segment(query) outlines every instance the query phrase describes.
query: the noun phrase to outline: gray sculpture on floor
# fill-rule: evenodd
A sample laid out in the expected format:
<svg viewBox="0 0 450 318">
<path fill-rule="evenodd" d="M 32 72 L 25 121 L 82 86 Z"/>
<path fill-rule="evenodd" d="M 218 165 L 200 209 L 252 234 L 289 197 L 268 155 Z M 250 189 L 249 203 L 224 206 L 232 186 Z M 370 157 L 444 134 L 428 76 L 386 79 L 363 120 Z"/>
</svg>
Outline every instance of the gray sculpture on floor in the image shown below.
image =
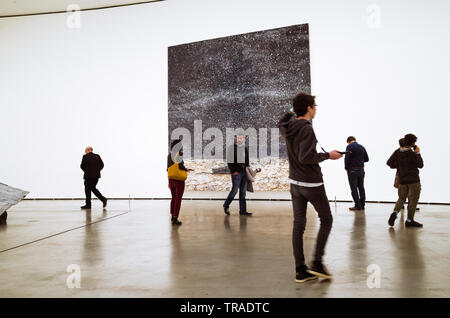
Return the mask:
<svg viewBox="0 0 450 318">
<path fill-rule="evenodd" d="M 14 188 L 0 182 L 0 225 L 5 225 L 7 218 L 7 209 L 21 201 L 30 192 L 15 188 Z"/>
</svg>

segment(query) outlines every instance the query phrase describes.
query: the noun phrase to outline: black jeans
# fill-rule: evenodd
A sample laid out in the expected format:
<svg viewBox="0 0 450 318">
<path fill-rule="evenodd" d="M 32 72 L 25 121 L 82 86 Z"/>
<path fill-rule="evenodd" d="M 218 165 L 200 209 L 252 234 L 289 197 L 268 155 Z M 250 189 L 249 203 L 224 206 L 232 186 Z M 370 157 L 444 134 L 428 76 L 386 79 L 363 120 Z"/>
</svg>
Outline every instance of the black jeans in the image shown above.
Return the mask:
<svg viewBox="0 0 450 318">
<path fill-rule="evenodd" d="M 320 227 L 317 238 L 314 257 L 314 261 L 322 262 L 325 246 L 332 227 L 333 219 L 330 207 L 324 186 L 314 187 L 302 187 L 291 183 L 290 188 L 292 199 L 294 218 L 292 241 L 295 260 L 295 264 L 297 268 L 305 264 L 305 260 L 303 250 L 303 235 L 306 225 L 306 221 L 307 203 L 310 202 L 317 212 L 320 219 Z"/>
<path fill-rule="evenodd" d="M 360 209 L 365 207 L 365 201 L 366 199 L 364 185 L 364 181 L 365 173 L 364 168 L 349 168 L 349 170 L 347 171 L 349 183 L 351 190 L 352 197 L 355 203 L 355 207 Z"/>
<path fill-rule="evenodd" d="M 92 179 L 85 179 L 84 183 L 85 187 L 86 203 L 87 206 L 91 206 L 91 192 L 93 192 L 98 199 L 104 202 L 105 198 L 96 187 L 96 186 L 98 182 L 98 178 L 94 178 Z"/>
<path fill-rule="evenodd" d="M 225 208 L 229 208 L 230 205 L 238 191 L 239 191 L 239 209 L 240 213 L 242 213 L 247 212 L 246 205 L 246 193 L 248 181 L 246 174 L 246 171 L 244 170 L 237 175 L 231 174 L 232 180 L 232 188 L 223 206 Z"/>
</svg>

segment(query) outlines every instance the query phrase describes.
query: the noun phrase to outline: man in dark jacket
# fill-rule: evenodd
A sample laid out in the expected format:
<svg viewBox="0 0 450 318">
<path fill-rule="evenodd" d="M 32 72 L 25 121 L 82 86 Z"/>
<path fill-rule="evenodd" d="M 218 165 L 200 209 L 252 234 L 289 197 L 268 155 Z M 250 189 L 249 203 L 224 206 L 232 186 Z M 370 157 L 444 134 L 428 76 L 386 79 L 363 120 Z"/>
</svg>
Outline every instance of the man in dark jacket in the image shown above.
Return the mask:
<svg viewBox="0 0 450 318">
<path fill-rule="evenodd" d="M 84 172 L 84 181 L 85 186 L 86 204 L 80 208 L 83 209 L 91 209 L 91 192 L 93 192 L 99 200 L 103 202 L 103 207 L 106 207 L 107 203 L 107 200 L 100 192 L 96 187 L 98 180 L 101 176 L 100 172 L 103 168 L 104 164 L 101 158 L 98 154 L 94 154 L 92 147 L 88 146 L 85 150 L 85 154 L 82 159 L 80 167 Z"/>
<path fill-rule="evenodd" d="M 366 150 L 363 146 L 356 142 L 356 138 L 350 135 L 347 139 L 347 144 L 346 152 L 351 152 L 345 155 L 345 168 L 348 175 L 348 179 L 351 190 L 352 197 L 355 203 L 354 207 L 348 209 L 352 211 L 365 209 L 365 200 L 366 198 L 364 186 L 364 180 L 365 174 L 364 167 L 364 163 L 369 161 L 368 155 Z"/>
<path fill-rule="evenodd" d="M 398 199 L 393 211 L 388 221 L 389 226 L 394 225 L 398 213 L 403 206 L 408 197 L 408 217 L 405 223 L 405 226 L 410 227 L 423 227 L 423 225 L 415 221 L 414 217 L 421 190 L 421 185 L 419 175 L 419 168 L 423 168 L 424 164 L 420 152 L 420 148 L 416 145 L 417 137 L 412 134 L 406 134 L 404 140 L 405 147 L 402 147 L 396 150 L 387 161 L 387 165 L 391 168 L 397 170 L 399 182 L 398 193 Z"/>
<path fill-rule="evenodd" d="M 234 144 L 227 149 L 227 163 L 231 174 L 232 182 L 232 188 L 228 196 L 223 205 L 225 214 L 230 215 L 229 207 L 238 191 L 239 191 L 239 215 L 250 216 L 253 214 L 247 211 L 246 202 L 246 194 L 248 181 L 245 168 L 249 166 L 249 154 L 248 149 L 245 145 L 245 135 L 237 135 Z"/>
<path fill-rule="evenodd" d="M 325 247 L 332 225 L 333 220 L 323 181 L 321 169 L 319 163 L 327 159 L 337 160 L 343 156 L 336 150 L 329 152 L 317 153 L 316 149 L 317 141 L 312 125 L 311 120 L 315 117 L 316 111 L 315 97 L 307 94 L 298 94 L 293 101 L 293 108 L 295 113 L 287 113 L 283 116 L 278 124 L 281 134 L 286 141 L 289 165 L 290 188 L 294 214 L 293 234 L 292 238 L 296 269 L 296 282 L 301 283 L 318 277 L 331 278 L 330 274 L 322 263 Z M 314 259 L 311 269 L 306 266 L 303 251 L 303 235 L 306 224 L 307 202 L 310 202 L 318 213 L 320 220 L 320 228 L 316 243 Z"/>
</svg>

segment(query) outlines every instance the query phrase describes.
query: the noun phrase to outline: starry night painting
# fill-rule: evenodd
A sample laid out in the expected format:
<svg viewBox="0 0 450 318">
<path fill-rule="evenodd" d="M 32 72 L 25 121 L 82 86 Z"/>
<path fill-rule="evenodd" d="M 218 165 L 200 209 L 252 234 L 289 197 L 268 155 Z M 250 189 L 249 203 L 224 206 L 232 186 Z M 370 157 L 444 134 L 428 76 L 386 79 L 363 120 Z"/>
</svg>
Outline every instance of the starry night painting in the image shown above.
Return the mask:
<svg viewBox="0 0 450 318">
<path fill-rule="evenodd" d="M 168 47 L 168 77 L 169 103 L 168 107 L 169 137 L 172 130 L 178 127 L 184 127 L 193 131 L 194 120 L 202 120 L 203 128 L 217 127 L 225 132 L 226 127 L 235 128 L 262 127 L 275 128 L 279 119 L 283 113 L 291 108 L 292 98 L 299 92 L 310 93 L 310 69 L 308 24 L 298 25 L 214 39 Z M 280 156 L 286 157 L 284 144 L 280 148 Z"/>
<path fill-rule="evenodd" d="M 310 93 L 310 65 L 308 24 L 297 25 L 249 33 L 168 47 L 168 108 L 169 140 L 174 129 L 180 127 L 188 128 L 192 135 L 192 146 L 194 142 L 194 121 L 201 120 L 203 132 L 210 127 L 217 127 L 222 131 L 225 140 L 225 128 L 268 128 L 270 143 L 270 128 L 276 128 L 282 114 L 291 109 L 293 97 L 300 92 Z M 286 158 L 286 149 L 284 141 L 280 136 L 279 158 Z M 202 145 L 204 148 L 208 141 L 203 141 Z"/>
</svg>

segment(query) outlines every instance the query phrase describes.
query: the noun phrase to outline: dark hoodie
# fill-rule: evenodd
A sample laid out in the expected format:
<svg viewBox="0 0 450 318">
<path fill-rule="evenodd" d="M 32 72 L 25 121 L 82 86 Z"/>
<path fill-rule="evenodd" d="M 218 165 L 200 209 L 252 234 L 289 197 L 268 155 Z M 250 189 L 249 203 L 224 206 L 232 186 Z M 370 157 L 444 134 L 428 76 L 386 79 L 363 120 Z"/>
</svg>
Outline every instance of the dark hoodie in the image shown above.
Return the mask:
<svg viewBox="0 0 450 318">
<path fill-rule="evenodd" d="M 387 165 L 393 169 L 397 169 L 399 178 L 399 184 L 411 184 L 415 183 L 420 182 L 419 173 L 419 168 L 423 168 L 424 165 L 423 160 L 420 154 L 415 152 L 411 149 L 403 151 L 397 149 L 391 156 L 387 161 Z"/>
<path fill-rule="evenodd" d="M 293 113 L 286 113 L 279 121 L 278 126 L 281 134 L 286 140 L 287 149 L 289 164 L 289 178 L 296 181 L 308 183 L 319 183 L 323 182 L 321 169 L 318 163 L 330 158 L 329 157 L 329 153 L 317 153 L 316 148 L 317 141 L 311 122 L 304 119 L 297 120 Z"/>
</svg>

